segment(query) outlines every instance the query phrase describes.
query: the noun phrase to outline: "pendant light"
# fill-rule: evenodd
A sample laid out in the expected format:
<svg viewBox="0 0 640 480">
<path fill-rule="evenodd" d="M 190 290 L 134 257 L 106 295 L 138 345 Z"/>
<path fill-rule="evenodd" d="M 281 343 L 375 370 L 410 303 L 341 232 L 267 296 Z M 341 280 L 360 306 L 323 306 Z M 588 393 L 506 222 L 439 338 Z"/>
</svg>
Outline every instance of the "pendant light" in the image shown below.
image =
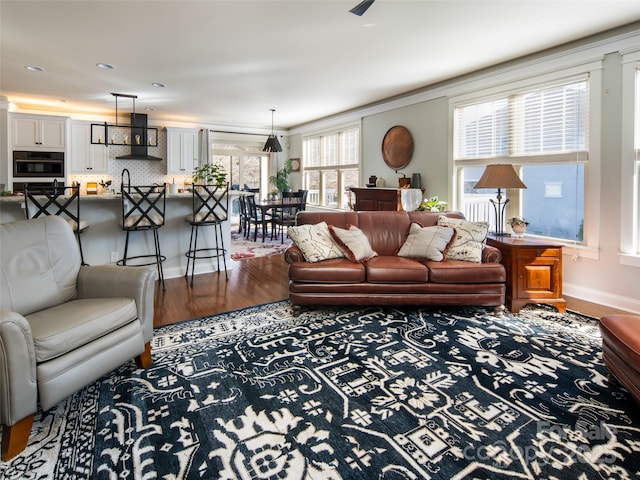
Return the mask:
<svg viewBox="0 0 640 480">
<path fill-rule="evenodd" d="M 277 138 L 274 133 L 274 115 L 275 109 L 270 109 L 272 114 L 272 132 L 269 136 L 263 148 L 263 152 L 282 152 L 282 148 Z"/>
</svg>

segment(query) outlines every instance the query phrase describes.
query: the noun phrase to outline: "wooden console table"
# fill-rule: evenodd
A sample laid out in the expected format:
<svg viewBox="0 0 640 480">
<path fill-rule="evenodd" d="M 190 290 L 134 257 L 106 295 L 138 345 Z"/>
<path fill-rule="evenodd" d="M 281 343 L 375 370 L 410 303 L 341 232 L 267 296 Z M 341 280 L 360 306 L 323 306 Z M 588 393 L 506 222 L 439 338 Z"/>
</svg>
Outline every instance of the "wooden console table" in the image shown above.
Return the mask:
<svg viewBox="0 0 640 480">
<path fill-rule="evenodd" d="M 356 198 L 354 208 L 355 211 L 403 211 L 401 199 L 401 189 L 397 188 L 360 188 L 352 187 L 351 190 L 355 194 Z"/>
<path fill-rule="evenodd" d="M 496 236 L 490 235 L 487 239 L 487 244 L 499 249 L 502 255 L 502 263 L 505 267 L 507 276 L 506 287 L 506 307 L 513 313 L 517 313 L 526 303 L 544 303 L 554 305 L 560 313 L 566 312 L 566 302 L 562 297 L 562 245 L 550 242 L 535 240 L 527 237 L 521 238 L 506 236 Z"/>
</svg>

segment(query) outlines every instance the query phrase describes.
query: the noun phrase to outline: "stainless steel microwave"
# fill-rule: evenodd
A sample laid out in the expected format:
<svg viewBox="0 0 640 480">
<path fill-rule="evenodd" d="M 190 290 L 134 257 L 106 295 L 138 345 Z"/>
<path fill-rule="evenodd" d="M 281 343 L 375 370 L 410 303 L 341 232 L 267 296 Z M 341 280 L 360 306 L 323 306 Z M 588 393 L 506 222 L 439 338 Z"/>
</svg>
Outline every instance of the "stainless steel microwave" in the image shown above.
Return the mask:
<svg viewBox="0 0 640 480">
<path fill-rule="evenodd" d="M 16 151 L 13 151 L 13 178 L 27 177 L 56 178 L 64 177 L 64 152 Z"/>
</svg>

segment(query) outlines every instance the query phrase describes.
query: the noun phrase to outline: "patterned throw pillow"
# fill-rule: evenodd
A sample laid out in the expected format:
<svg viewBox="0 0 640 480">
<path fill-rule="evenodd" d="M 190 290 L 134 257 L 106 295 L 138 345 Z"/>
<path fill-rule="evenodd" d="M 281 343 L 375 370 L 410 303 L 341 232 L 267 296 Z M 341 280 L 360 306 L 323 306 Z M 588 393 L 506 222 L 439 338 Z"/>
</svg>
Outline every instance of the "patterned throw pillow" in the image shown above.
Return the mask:
<svg viewBox="0 0 640 480">
<path fill-rule="evenodd" d="M 348 224 L 346 229 L 336 227 L 329 225 L 329 230 L 334 239 L 352 262 L 358 262 L 366 260 L 378 254 L 372 249 L 368 239 L 364 233 L 359 228 Z"/>
<path fill-rule="evenodd" d="M 287 232 L 292 241 L 302 252 L 306 260 L 313 263 L 329 259 L 344 257 L 344 253 L 339 246 L 334 240 L 330 233 L 326 222 L 321 222 L 317 224 L 294 226 L 288 228 Z"/>
<path fill-rule="evenodd" d="M 405 242 L 400 248 L 397 255 L 402 257 L 425 258 L 436 261 L 442 261 L 455 233 L 455 229 L 450 227 L 438 226 L 423 227 L 417 223 L 412 223 L 410 227 L 409 234 Z"/>
<path fill-rule="evenodd" d="M 485 244 L 489 226 L 487 222 L 470 222 L 465 220 L 450 218 L 444 216 L 440 216 L 438 222 L 438 226 L 450 227 L 455 228 L 456 232 L 451 245 L 447 251 L 447 258 L 477 263 L 481 263 L 482 259 L 482 251 Z"/>
</svg>

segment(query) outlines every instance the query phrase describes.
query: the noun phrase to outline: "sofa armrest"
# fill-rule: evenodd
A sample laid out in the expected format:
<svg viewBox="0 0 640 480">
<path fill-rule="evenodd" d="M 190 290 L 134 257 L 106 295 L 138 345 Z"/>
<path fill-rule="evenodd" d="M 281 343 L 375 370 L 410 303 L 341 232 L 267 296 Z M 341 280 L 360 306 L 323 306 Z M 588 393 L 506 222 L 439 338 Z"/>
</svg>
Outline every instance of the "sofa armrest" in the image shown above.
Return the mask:
<svg viewBox="0 0 640 480">
<path fill-rule="evenodd" d="M 493 246 L 485 245 L 482 252 L 482 263 L 500 263 L 502 259 L 501 251 Z"/>
<path fill-rule="evenodd" d="M 136 305 L 139 319 L 143 327 L 144 339 L 146 343 L 151 341 L 153 334 L 154 302 L 155 284 L 158 277 L 156 269 L 151 267 L 132 267 L 109 265 L 99 265 L 95 266 L 81 266 L 77 281 L 77 299 L 118 297 L 125 298 L 134 298 Z"/>
<path fill-rule="evenodd" d="M 292 264 L 296 262 L 302 262 L 306 261 L 306 260 L 302 252 L 296 245 L 291 245 L 285 250 L 284 255 L 285 260 L 288 264 Z"/>
<path fill-rule="evenodd" d="M 18 313 L 5 309 L 0 309 L 0 423 L 10 425 L 36 412 L 37 404 L 36 356 L 30 327 L 26 319 Z"/>
</svg>

